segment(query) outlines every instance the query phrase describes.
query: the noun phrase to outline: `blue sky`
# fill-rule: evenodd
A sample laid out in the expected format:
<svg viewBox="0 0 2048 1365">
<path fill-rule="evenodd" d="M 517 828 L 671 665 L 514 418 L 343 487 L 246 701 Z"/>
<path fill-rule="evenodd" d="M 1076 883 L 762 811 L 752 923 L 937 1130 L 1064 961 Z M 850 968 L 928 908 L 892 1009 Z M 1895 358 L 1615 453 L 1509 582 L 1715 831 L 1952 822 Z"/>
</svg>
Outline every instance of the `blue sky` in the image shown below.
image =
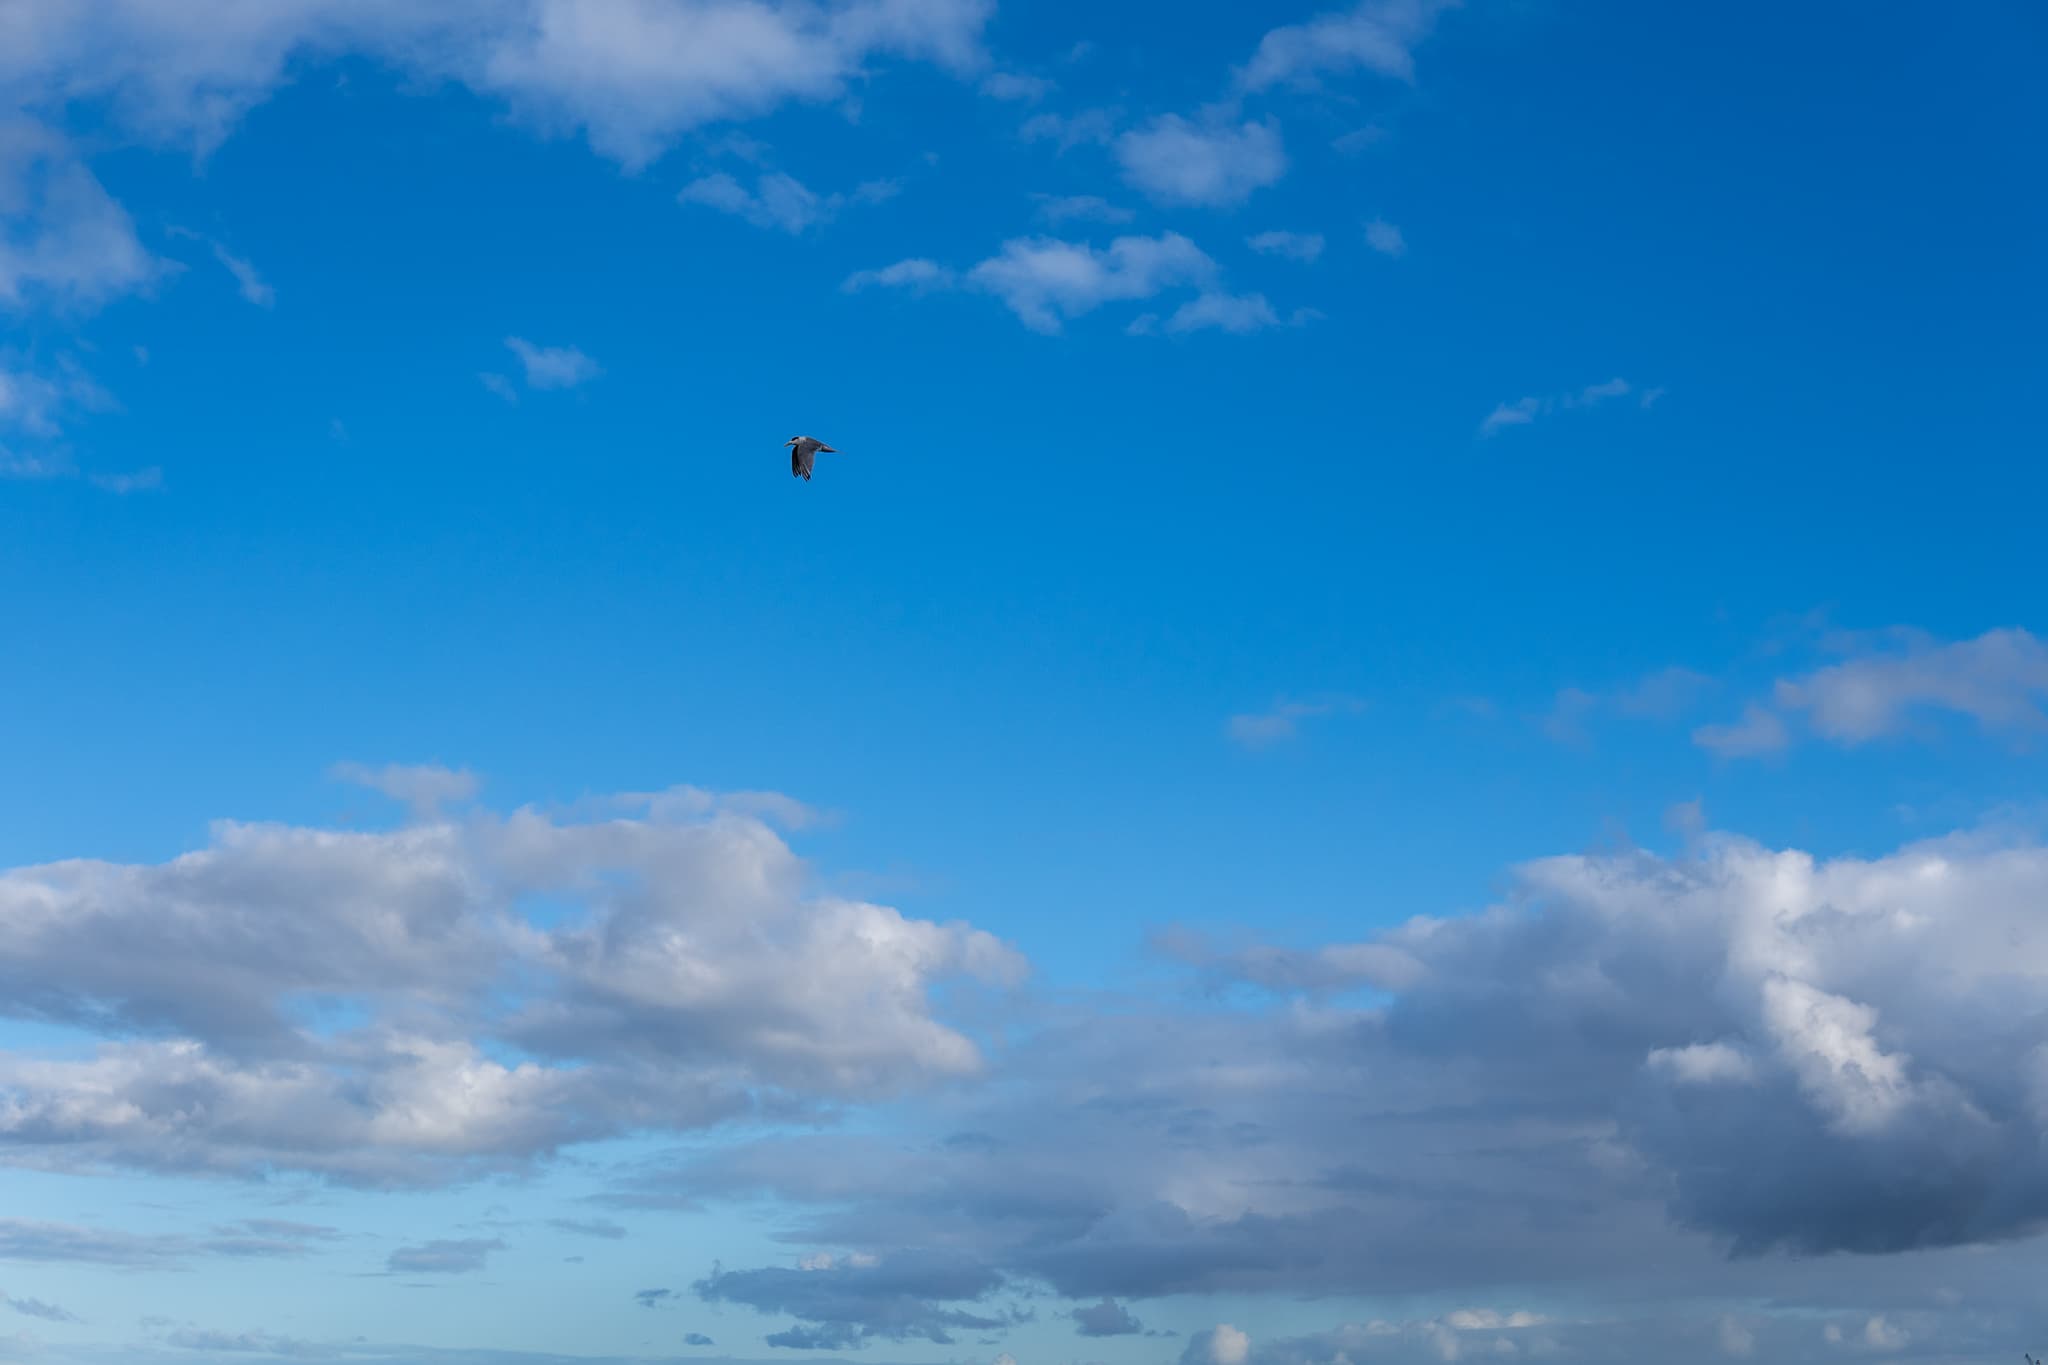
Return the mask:
<svg viewBox="0 0 2048 1365">
<path fill-rule="evenodd" d="M 1024 9 L 983 0 L 267 0 L 207 14 L 156 0 L 13 0 L 0 29 L 0 877 L 0 1355 L 34 1361 L 864 1359 L 920 1365 L 1336 1365 L 1480 1357 L 2003 1360 L 2048 1338 L 2036 1295 L 2048 1198 L 2048 849 L 2039 841 L 2048 654 L 2040 630 L 2038 392 L 2044 369 L 2043 19 L 2028 6 L 1654 5 L 1548 0 Z M 796 482 L 779 443 L 800 431 L 838 447 Z"/>
</svg>

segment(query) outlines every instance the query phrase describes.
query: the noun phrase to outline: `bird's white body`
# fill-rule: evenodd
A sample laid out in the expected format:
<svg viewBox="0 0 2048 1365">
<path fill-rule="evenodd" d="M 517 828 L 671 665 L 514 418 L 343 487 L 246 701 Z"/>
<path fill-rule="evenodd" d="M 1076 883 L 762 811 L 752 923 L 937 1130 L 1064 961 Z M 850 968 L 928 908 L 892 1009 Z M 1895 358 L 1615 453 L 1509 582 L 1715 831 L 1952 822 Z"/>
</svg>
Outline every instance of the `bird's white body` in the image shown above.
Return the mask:
<svg viewBox="0 0 2048 1365">
<path fill-rule="evenodd" d="M 785 444 L 791 451 L 793 477 L 800 477 L 807 481 L 811 479 L 817 452 L 836 453 L 835 449 L 812 437 L 800 435 L 791 438 Z"/>
</svg>

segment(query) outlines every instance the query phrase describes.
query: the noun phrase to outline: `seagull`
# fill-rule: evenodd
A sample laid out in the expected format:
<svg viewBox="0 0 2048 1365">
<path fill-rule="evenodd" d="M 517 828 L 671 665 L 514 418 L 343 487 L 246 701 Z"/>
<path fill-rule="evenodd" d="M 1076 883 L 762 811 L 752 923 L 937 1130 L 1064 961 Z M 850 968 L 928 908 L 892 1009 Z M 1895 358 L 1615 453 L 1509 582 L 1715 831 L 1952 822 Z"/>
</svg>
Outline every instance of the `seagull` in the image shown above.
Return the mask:
<svg viewBox="0 0 2048 1365">
<path fill-rule="evenodd" d="M 807 481 L 811 479 L 817 453 L 821 451 L 828 453 L 837 453 L 834 448 L 810 436 L 799 435 L 791 438 L 784 444 L 791 449 L 793 477 L 800 477 Z"/>
</svg>

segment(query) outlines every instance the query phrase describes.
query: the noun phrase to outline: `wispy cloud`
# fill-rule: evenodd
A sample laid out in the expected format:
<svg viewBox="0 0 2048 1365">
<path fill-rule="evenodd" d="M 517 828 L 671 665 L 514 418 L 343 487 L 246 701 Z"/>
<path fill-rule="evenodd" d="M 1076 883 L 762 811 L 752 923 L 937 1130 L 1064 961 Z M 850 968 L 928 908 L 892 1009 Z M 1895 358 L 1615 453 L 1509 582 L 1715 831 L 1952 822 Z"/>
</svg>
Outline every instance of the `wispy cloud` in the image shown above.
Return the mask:
<svg viewBox="0 0 2048 1365">
<path fill-rule="evenodd" d="M 894 196 L 901 187 L 893 180 L 875 180 L 863 183 L 850 194 L 836 193 L 821 196 L 785 172 L 761 173 L 751 191 L 726 171 L 701 177 L 685 186 L 677 195 L 679 202 L 704 206 L 737 216 L 757 227 L 776 229 L 795 235 L 834 219 L 850 203 L 878 203 Z"/>
<path fill-rule="evenodd" d="M 1062 154 L 1082 145 L 1109 145 L 1115 138 L 1119 116 L 1111 110 L 1093 109 L 1067 115 L 1049 112 L 1035 115 L 1023 123 L 1019 130 L 1019 137 L 1026 142 L 1052 141 Z"/>
<path fill-rule="evenodd" d="M 1354 714 L 1365 709 L 1363 700 L 1342 696 L 1334 696 L 1305 700 L 1280 699 L 1265 712 L 1239 714 L 1231 717 L 1226 726 L 1227 737 L 1244 747 L 1255 750 L 1266 748 L 1297 737 L 1302 722 L 1342 714 Z"/>
<path fill-rule="evenodd" d="M 164 486 L 163 472 L 160 467 L 151 466 L 133 471 L 95 474 L 91 476 L 91 482 L 101 489 L 118 495 L 159 490 Z"/>
<path fill-rule="evenodd" d="M 387 1257 L 387 1271 L 396 1274 L 463 1274 L 485 1269 L 492 1253 L 506 1249 L 501 1239 L 443 1239 L 397 1248 Z"/>
<path fill-rule="evenodd" d="M 1827 642 L 1850 657 L 1805 673 L 1777 679 L 1768 699 L 1749 702 L 1737 722 L 1702 727 L 1695 734 L 1696 743 L 1726 757 L 1753 757 L 1781 751 L 1794 742 L 1789 720 L 1800 717 L 1814 736 L 1847 749 L 1912 733 L 1918 720 L 1943 715 L 1967 717 L 1984 733 L 2026 741 L 2048 734 L 2048 645 L 2024 628 L 1996 628 L 1968 640 L 1943 641 L 1920 630 L 1903 628 L 1870 634 L 1835 634 Z"/>
<path fill-rule="evenodd" d="M 1313 262 L 1321 256 L 1325 247 L 1325 239 L 1320 233 L 1303 233 L 1281 230 L 1270 230 L 1247 237 L 1247 246 L 1262 254 L 1274 255 L 1305 262 Z"/>
<path fill-rule="evenodd" d="M 1627 395 L 1634 390 L 1627 380 L 1618 377 L 1589 385 L 1568 394 L 1540 397 L 1527 397 L 1497 406 L 1480 424 L 1479 435 L 1488 438 L 1509 427 L 1526 425 L 1554 412 L 1578 409 L 1588 409 Z"/>
<path fill-rule="evenodd" d="M 1560 743 L 1580 744 L 1588 740 L 1587 725 L 1597 716 L 1605 714 L 1670 722 L 1699 703 L 1717 684 L 1708 675 L 1680 666 L 1671 666 L 1652 672 L 1629 684 L 1593 692 L 1576 686 L 1560 689 L 1543 723 L 1546 734 Z"/>
<path fill-rule="evenodd" d="M 332 779 L 368 788 L 410 807 L 419 818 L 432 818 L 447 804 L 465 803 L 475 798 L 480 786 L 478 778 L 467 769 L 454 770 L 437 764 L 388 764 L 375 768 L 357 762 L 347 761 L 334 764 L 328 772 Z"/>
</svg>

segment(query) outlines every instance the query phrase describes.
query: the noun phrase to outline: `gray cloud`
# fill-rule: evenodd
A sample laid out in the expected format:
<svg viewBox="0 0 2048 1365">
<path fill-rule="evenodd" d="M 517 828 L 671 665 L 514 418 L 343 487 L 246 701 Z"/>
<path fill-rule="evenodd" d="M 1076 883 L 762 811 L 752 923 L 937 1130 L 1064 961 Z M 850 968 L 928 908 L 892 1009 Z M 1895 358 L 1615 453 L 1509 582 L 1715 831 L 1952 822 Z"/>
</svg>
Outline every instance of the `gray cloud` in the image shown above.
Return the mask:
<svg viewBox="0 0 2048 1365">
<path fill-rule="evenodd" d="M 455 1274 L 479 1271 L 487 1266 L 490 1255 L 505 1248 L 503 1240 L 494 1239 L 440 1239 L 396 1249 L 387 1257 L 387 1270 L 399 1274 L 432 1273 Z"/>
<path fill-rule="evenodd" d="M 1396 956 L 1368 959 L 1385 1003 L 1340 1009 L 1315 996 L 1368 976 L 1339 953 L 1187 950 L 1179 955 L 1278 997 L 1286 1009 L 1117 1009 L 1112 1030 L 1084 1004 L 1050 1018 L 1005 1060 L 1005 1088 L 909 1141 L 831 1135 L 764 1140 L 637 1174 L 614 1191 L 621 1200 L 771 1196 L 808 1211 L 791 1235 L 880 1254 L 943 1246 L 969 1264 L 1082 1301 L 1215 1293 L 1467 1294 L 1509 1284 L 1626 1295 L 1799 1294 L 1851 1273 L 1799 1256 L 1847 1251 L 1957 1277 L 1971 1265 L 1960 1249 L 2028 1238 L 2048 1220 L 2048 942 L 2033 911 L 2048 895 L 2048 848 L 1986 834 L 1911 846 L 1883 858 L 1821 860 L 1703 832 L 1680 860 L 1635 853 L 1547 859 L 1521 868 L 1510 900 L 1477 916 L 1416 920 L 1358 945 Z"/>
<path fill-rule="evenodd" d="M 1141 1322 L 1124 1306 L 1106 1298 L 1098 1303 L 1074 1309 L 1070 1315 L 1077 1324 L 1077 1334 L 1088 1337 L 1103 1337 L 1138 1334 L 1144 1330 Z"/>
<path fill-rule="evenodd" d="M 0 1260 L 35 1262 L 77 1262 L 127 1267 L 165 1266 L 173 1264 L 190 1251 L 189 1244 L 175 1237 L 148 1237 L 65 1224 L 0 1218 Z"/>
<path fill-rule="evenodd" d="M 791 1349 L 834 1350 L 857 1348 L 878 1337 L 895 1340 L 923 1339 L 938 1344 L 952 1344 L 954 1330 L 987 1330 L 1003 1327 L 1010 1319 L 999 1313 L 970 1311 L 961 1304 L 979 1304 L 1003 1288 L 1003 1278 L 987 1267 L 957 1257 L 924 1253 L 903 1253 L 885 1257 L 810 1258 L 798 1269 L 774 1267 L 735 1271 L 716 1271 L 693 1287 L 703 1301 L 740 1303 L 762 1312 L 786 1314 L 800 1320 L 800 1326 L 766 1336 L 768 1344 Z"/>
<path fill-rule="evenodd" d="M 61 1323 L 76 1323 L 80 1321 L 78 1317 L 60 1306 L 38 1299 L 0 1295 L 0 1299 L 15 1313 L 47 1321 Z"/>
<path fill-rule="evenodd" d="M 627 1237 L 626 1229 L 612 1221 L 601 1219 L 586 1220 L 568 1219 L 550 1219 L 548 1225 L 558 1230 L 576 1235 L 608 1240 L 619 1240 Z"/>
</svg>

